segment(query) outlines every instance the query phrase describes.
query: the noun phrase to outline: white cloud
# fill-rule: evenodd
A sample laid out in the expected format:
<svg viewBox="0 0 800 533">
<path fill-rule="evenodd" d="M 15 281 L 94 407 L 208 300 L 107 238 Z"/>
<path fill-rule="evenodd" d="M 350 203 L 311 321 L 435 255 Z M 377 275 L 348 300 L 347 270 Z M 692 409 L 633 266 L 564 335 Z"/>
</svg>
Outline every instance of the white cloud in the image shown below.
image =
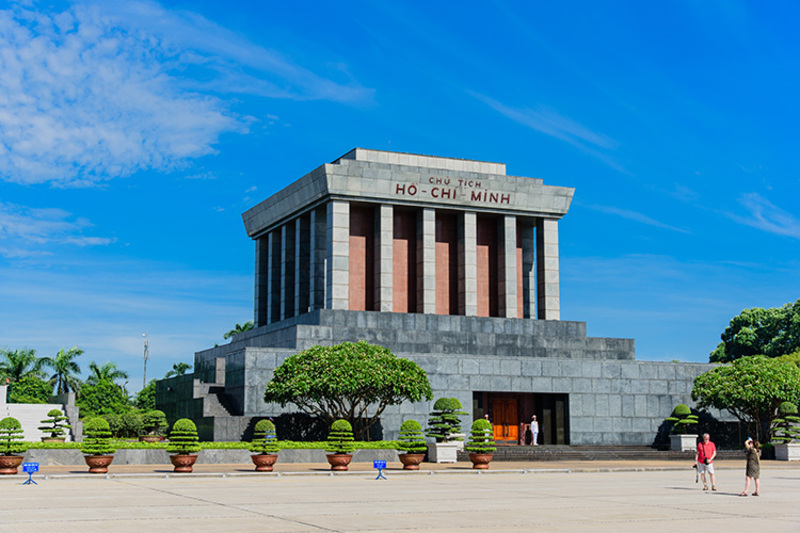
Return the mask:
<svg viewBox="0 0 800 533">
<path fill-rule="evenodd" d="M 65 244 L 81 246 L 105 246 L 117 241 L 111 238 L 83 235 L 92 225 L 87 219 L 73 216 L 70 212 L 60 209 L 49 209 L 33 208 L 11 204 L 0 203 L 0 255 L 9 259 L 27 259 L 49 255 L 51 252 L 39 249 L 41 245 L 54 244 Z"/>
<path fill-rule="evenodd" d="M 534 110 L 527 107 L 516 108 L 509 106 L 490 97 L 470 91 L 470 94 L 507 118 L 517 123 L 565 142 L 592 156 L 596 157 L 613 168 L 622 172 L 627 172 L 623 168 L 604 152 L 616 149 L 619 145 L 616 141 L 605 135 L 593 131 L 576 121 L 560 114 L 547 106 L 539 105 Z"/>
<path fill-rule="evenodd" d="M 644 214 L 634 211 L 618 208 L 612 206 L 592 205 L 585 206 L 590 209 L 604 213 L 615 215 L 626 219 L 631 220 L 656 227 L 682 233 L 689 233 L 687 229 L 680 228 L 663 223 Z"/>
<path fill-rule="evenodd" d="M 319 99 L 348 102 L 370 99 L 372 92 L 353 83 L 343 84 L 318 76 L 194 13 L 167 10 L 155 2 L 78 2 L 62 12 L 47 12 L 15 5 L 0 12 L 0 180 L 26 184 L 49 183 L 59 186 L 90 186 L 102 181 L 148 169 L 167 171 L 184 166 L 188 160 L 213 153 L 220 136 L 228 132 L 245 133 L 254 119 L 233 114 L 221 93 L 246 93 L 276 98 Z"/>
<path fill-rule="evenodd" d="M 774 234 L 787 236 L 800 239 L 800 220 L 792 214 L 778 207 L 757 193 L 743 194 L 739 199 L 739 203 L 749 212 L 749 216 L 742 216 L 728 213 L 728 216 L 739 223 Z"/>
</svg>

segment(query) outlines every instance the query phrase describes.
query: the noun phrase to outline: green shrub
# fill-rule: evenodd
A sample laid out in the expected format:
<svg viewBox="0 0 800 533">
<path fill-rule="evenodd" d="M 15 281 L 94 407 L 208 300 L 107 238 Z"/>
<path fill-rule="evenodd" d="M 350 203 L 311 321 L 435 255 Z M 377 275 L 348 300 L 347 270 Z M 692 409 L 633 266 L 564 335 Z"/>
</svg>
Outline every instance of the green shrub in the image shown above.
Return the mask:
<svg viewBox="0 0 800 533">
<path fill-rule="evenodd" d="M 110 413 L 101 415 L 109 424 L 112 437 L 117 438 L 137 438 L 143 431 L 144 423 L 143 418 L 143 414 L 140 410 L 126 408 L 126 410 L 116 413 Z"/>
<path fill-rule="evenodd" d="M 84 438 L 81 444 L 81 452 L 87 455 L 108 455 L 113 454 L 116 450 L 111 444 L 111 432 L 110 427 L 107 421 L 100 417 L 94 417 L 85 421 L 83 430 Z"/>
<path fill-rule="evenodd" d="M 355 448 L 352 427 L 350 423 L 342 418 L 333 422 L 326 443 L 325 450 L 334 454 L 349 454 L 353 452 Z"/>
<path fill-rule="evenodd" d="M 472 425 L 468 441 L 464 449 L 471 453 L 492 453 L 497 450 L 494 444 L 494 437 L 492 425 L 488 420 L 482 419 L 476 419 Z"/>
<path fill-rule="evenodd" d="M 674 409 L 671 416 L 665 419 L 666 422 L 673 424 L 671 432 L 675 434 L 687 434 L 689 426 L 698 424 L 698 416 L 691 413 L 691 409 L 686 404 L 678 404 Z"/>
<path fill-rule="evenodd" d="M 259 454 L 277 454 L 280 449 L 277 444 L 276 432 L 274 424 L 269 420 L 265 419 L 258 421 L 254 429 L 255 437 L 249 448 L 251 452 Z"/>
<path fill-rule="evenodd" d="M 415 420 L 407 420 L 402 423 L 400 429 L 397 444 L 397 449 L 405 451 L 408 453 L 424 453 L 428 447 L 424 437 L 420 423 Z"/>
<path fill-rule="evenodd" d="M 9 403 L 44 404 L 49 402 L 53 392 L 53 386 L 47 382 L 34 376 L 29 375 L 23 377 L 12 384 L 9 396 Z"/>
<path fill-rule="evenodd" d="M 18 455 L 24 452 L 24 447 L 20 441 L 23 439 L 23 430 L 19 421 L 11 416 L 0 420 L 0 455 Z"/>
<path fill-rule="evenodd" d="M 69 419 L 58 409 L 52 409 L 47 414 L 47 418 L 40 421 L 44 425 L 37 428 L 49 434 L 49 438 L 58 438 L 64 436 L 66 433 L 65 429 L 72 427 L 64 422 Z"/>
<path fill-rule="evenodd" d="M 784 402 L 779 405 L 778 412 L 780 417 L 774 420 L 775 427 L 771 441 L 778 443 L 791 443 L 800 440 L 800 417 L 797 416 L 798 410 L 796 405 L 791 402 Z"/>
<path fill-rule="evenodd" d="M 201 447 L 199 443 L 196 426 L 192 420 L 184 418 L 176 421 L 173 426 L 169 438 L 170 441 L 166 449 L 167 453 L 182 455 L 194 454 L 200 451 Z"/>
<path fill-rule="evenodd" d="M 142 416 L 143 426 L 142 428 L 145 434 L 162 436 L 168 427 L 165 413 L 162 410 L 155 410 L 145 411 Z"/>
<path fill-rule="evenodd" d="M 462 406 L 459 400 L 455 398 L 439 398 L 435 403 L 432 411 L 429 417 L 427 430 L 425 436 L 435 438 L 436 442 L 447 442 L 463 439 L 454 437 L 452 435 L 461 433 L 461 422 L 459 416 L 467 415 L 467 412 L 462 411 Z"/>
</svg>

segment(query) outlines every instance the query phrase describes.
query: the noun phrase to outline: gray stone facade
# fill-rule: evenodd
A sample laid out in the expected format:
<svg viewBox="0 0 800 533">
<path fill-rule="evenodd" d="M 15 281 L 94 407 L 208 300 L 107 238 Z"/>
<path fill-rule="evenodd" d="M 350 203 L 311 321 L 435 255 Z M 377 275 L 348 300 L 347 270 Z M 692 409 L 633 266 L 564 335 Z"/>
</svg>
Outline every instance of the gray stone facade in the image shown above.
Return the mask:
<svg viewBox="0 0 800 533">
<path fill-rule="evenodd" d="M 427 372 L 435 397 L 457 397 L 469 413 L 464 422 L 491 410 L 484 402 L 516 401 L 521 408 L 510 425 L 527 422 L 547 401 L 559 402 L 559 444 L 652 444 L 662 422 L 677 403 L 690 403 L 691 381 L 711 364 L 636 362 L 634 340 L 586 337 L 586 323 L 560 320 L 558 220 L 567 213 L 574 189 L 546 185 L 539 179 L 507 176 L 503 164 L 355 149 L 332 163 L 321 166 L 243 214 L 246 232 L 255 242 L 255 329 L 235 336 L 231 343 L 195 353 L 194 374 L 157 382 L 157 403 L 171 421 L 184 416 L 197 422 L 202 439 L 239 440 L 258 419 L 296 411 L 263 402 L 264 388 L 285 358 L 311 346 L 363 340 L 387 347 L 396 354 L 416 362 Z M 381 420 L 385 438 L 396 438 L 402 420 L 414 418 L 424 425 L 433 402 L 388 407 Z M 446 283 L 436 279 L 441 265 L 445 265 Z M 407 237 L 402 236 L 402 224 L 415 224 Z M 442 301 L 451 314 L 436 314 Z M 450 237 L 439 229 L 449 223 Z"/>
</svg>

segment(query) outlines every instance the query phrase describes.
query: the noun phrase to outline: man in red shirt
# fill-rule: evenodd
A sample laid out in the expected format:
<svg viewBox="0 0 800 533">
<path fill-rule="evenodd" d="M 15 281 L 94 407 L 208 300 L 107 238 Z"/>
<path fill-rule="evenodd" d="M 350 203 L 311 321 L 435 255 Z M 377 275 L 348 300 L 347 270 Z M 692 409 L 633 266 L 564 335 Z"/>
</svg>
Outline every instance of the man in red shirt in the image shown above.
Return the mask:
<svg viewBox="0 0 800 533">
<path fill-rule="evenodd" d="M 706 483 L 706 471 L 709 474 L 711 483 L 711 490 L 716 492 L 715 479 L 715 474 L 713 462 L 717 452 L 715 444 L 711 442 L 709 434 L 705 433 L 702 438 L 702 442 L 698 443 L 695 460 L 695 464 L 703 482 L 703 490 L 708 490 L 708 486 Z"/>
</svg>

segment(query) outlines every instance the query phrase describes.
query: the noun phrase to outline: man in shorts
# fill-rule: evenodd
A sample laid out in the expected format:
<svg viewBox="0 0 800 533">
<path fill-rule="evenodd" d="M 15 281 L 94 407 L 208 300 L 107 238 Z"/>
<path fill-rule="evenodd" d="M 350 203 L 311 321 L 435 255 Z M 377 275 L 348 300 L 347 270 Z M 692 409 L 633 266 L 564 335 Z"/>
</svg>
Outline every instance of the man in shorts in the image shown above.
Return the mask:
<svg viewBox="0 0 800 533">
<path fill-rule="evenodd" d="M 715 480 L 715 473 L 713 463 L 717 451 L 714 443 L 710 441 L 710 437 L 708 433 L 702 435 L 702 441 L 698 443 L 695 460 L 695 464 L 703 482 L 703 490 L 708 490 L 708 486 L 706 482 L 706 472 L 710 477 L 712 491 L 716 491 Z"/>
</svg>

